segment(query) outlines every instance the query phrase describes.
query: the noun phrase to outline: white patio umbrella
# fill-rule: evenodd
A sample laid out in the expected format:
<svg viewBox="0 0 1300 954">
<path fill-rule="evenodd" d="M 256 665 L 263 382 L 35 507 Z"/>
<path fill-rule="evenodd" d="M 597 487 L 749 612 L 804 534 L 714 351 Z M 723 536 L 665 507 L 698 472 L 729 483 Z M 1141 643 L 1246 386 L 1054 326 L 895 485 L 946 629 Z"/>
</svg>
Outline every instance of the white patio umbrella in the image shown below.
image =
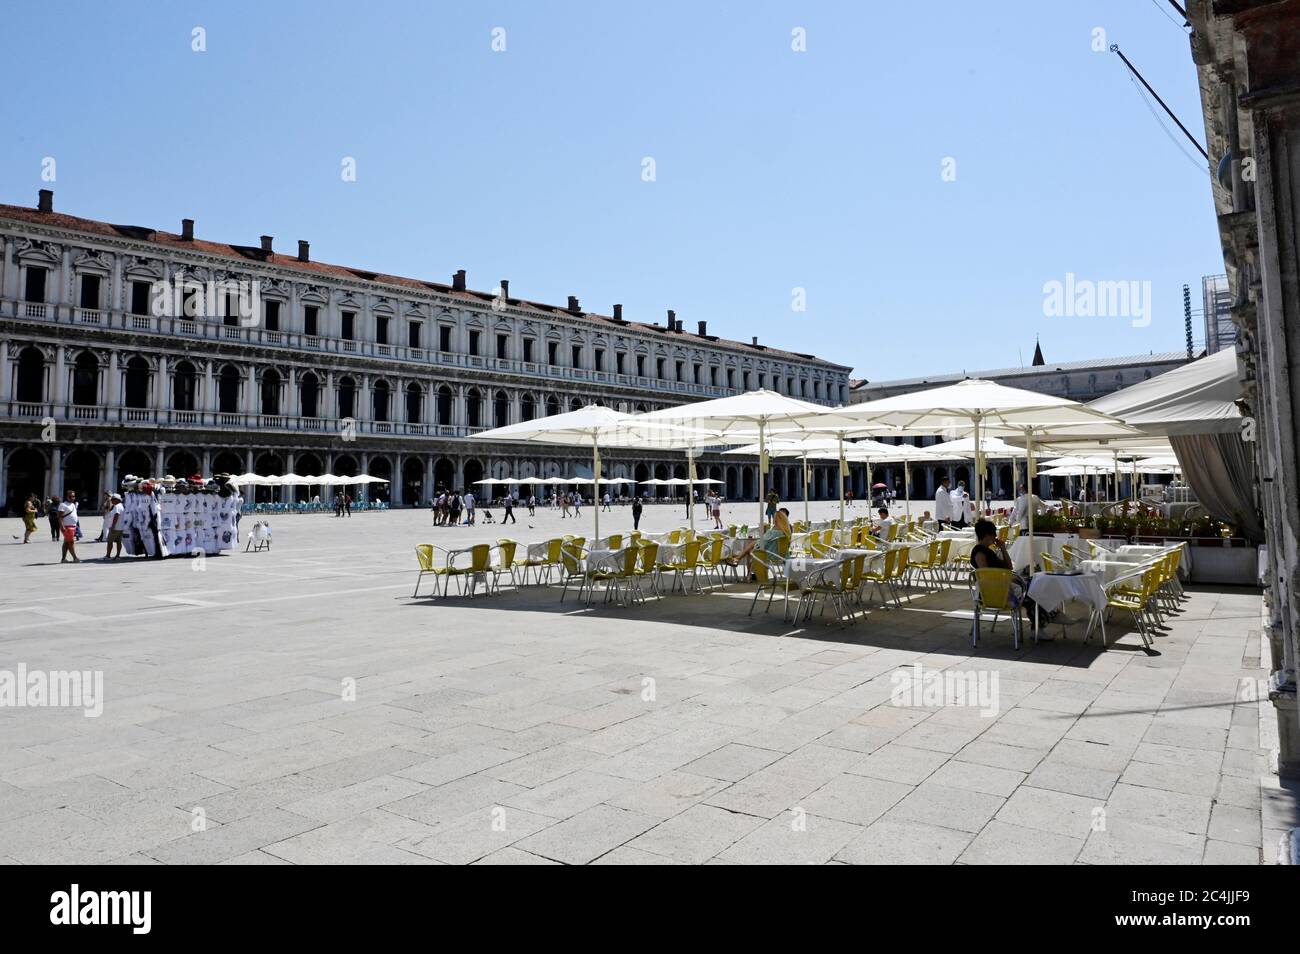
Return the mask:
<svg viewBox="0 0 1300 954">
<path fill-rule="evenodd" d="M 970 430 L 975 444 L 976 500 L 982 499 L 983 455 L 978 449 L 983 436 L 1019 435 L 1025 438 L 1029 480 L 1034 476 L 1033 441 L 1044 435 L 1067 435 L 1072 432 L 1114 436 L 1139 433 L 1107 415 L 1072 400 L 1006 386 L 988 380 L 966 379 L 956 384 L 904 394 L 836 409 L 829 413 L 839 420 L 856 418 L 866 422 L 891 425 L 913 433 L 928 433 Z M 1032 535 L 1033 511 L 1030 507 L 1029 530 Z"/>
<path fill-rule="evenodd" d="M 762 525 L 765 509 L 765 477 L 767 466 L 766 440 L 769 428 L 780 426 L 796 431 L 802 429 L 799 420 L 824 412 L 824 407 L 767 390 L 757 390 L 722 398 L 655 411 L 639 416 L 644 420 L 673 423 L 681 426 L 710 431 L 723 439 L 712 443 L 730 443 L 728 436 L 757 430 L 759 448 L 758 525 Z"/>
<path fill-rule="evenodd" d="M 600 405 L 590 404 L 578 410 L 535 419 L 481 432 L 475 435 L 476 440 L 503 442 L 522 442 L 591 447 L 593 479 L 599 480 L 601 475 L 600 447 L 675 448 L 698 446 L 707 435 L 699 431 L 658 421 L 647 421 L 645 417 L 625 414 Z M 599 537 L 599 507 L 592 507 L 595 537 Z M 558 483 L 578 483 L 581 478 L 566 478 Z"/>
</svg>

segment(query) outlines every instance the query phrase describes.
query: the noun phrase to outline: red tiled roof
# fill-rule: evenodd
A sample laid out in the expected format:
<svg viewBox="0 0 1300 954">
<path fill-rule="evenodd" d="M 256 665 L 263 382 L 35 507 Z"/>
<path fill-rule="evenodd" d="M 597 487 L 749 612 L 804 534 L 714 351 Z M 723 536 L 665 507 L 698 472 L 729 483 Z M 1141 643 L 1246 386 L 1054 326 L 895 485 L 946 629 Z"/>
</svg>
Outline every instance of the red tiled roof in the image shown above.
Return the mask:
<svg viewBox="0 0 1300 954">
<path fill-rule="evenodd" d="M 257 247 L 241 246 L 198 239 L 186 240 L 178 234 L 146 227 L 118 225 L 56 212 L 43 212 L 33 208 L 0 204 L 0 217 L 57 228 L 189 250 L 234 260 L 242 264 L 254 262 L 347 281 L 362 280 L 425 292 L 430 291 L 475 303 L 493 300 L 494 294 L 472 290 L 456 291 L 448 284 L 379 273 L 316 261 L 303 262 L 294 254 L 264 253 Z M 617 321 L 612 317 L 591 312 L 573 313 L 563 307 L 510 297 L 510 304 L 553 314 L 585 318 L 614 328 L 629 327 L 662 332 L 665 336 L 700 337 L 687 332 L 669 332 L 666 327 L 643 322 Z M 836 367 L 841 367 L 812 356 L 718 337 L 711 335 L 702 340 L 758 353 L 790 359 L 814 360 Z"/>
</svg>

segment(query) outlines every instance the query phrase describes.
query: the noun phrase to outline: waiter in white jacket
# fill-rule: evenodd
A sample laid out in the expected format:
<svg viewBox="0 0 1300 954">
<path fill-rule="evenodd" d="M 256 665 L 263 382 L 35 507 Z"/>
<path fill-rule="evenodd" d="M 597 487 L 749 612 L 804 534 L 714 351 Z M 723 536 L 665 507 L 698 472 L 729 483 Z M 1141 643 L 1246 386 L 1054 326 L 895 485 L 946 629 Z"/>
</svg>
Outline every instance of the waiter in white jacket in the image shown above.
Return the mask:
<svg viewBox="0 0 1300 954">
<path fill-rule="evenodd" d="M 951 492 L 949 488 L 949 478 L 945 475 L 941 479 L 935 495 L 935 518 L 940 529 L 944 529 L 953 519 Z"/>
<path fill-rule="evenodd" d="M 1029 494 L 1025 486 L 1021 485 L 1018 489 L 1018 493 L 1013 505 L 1011 518 L 1013 522 L 1017 524 L 1023 532 L 1027 532 L 1029 528 L 1029 515 L 1031 506 L 1035 517 L 1040 516 L 1044 511 L 1043 501 L 1036 495 Z"/>
</svg>

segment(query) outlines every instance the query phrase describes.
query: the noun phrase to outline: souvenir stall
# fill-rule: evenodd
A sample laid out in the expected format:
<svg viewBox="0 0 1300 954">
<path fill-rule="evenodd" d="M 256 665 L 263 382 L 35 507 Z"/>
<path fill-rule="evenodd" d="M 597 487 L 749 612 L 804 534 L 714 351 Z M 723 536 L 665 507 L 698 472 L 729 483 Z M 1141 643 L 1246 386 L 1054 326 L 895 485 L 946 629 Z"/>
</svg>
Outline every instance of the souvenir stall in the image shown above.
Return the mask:
<svg viewBox="0 0 1300 954">
<path fill-rule="evenodd" d="M 170 476 L 154 480 L 127 475 L 122 484 L 124 514 L 123 531 L 123 549 L 126 554 L 158 559 L 170 556 L 214 555 L 238 547 L 238 517 L 242 500 L 238 487 L 228 481 L 228 475 L 219 475 L 206 481 L 199 475 L 179 480 Z"/>
</svg>

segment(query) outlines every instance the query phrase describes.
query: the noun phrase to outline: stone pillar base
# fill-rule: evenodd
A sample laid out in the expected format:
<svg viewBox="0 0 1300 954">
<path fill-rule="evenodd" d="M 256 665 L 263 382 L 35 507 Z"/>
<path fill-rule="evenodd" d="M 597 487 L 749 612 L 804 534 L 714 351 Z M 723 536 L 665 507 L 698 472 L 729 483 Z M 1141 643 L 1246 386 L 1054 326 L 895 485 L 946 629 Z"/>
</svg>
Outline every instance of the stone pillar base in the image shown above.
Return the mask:
<svg viewBox="0 0 1300 954">
<path fill-rule="evenodd" d="M 1279 777 L 1286 779 L 1300 779 L 1300 722 L 1294 673 L 1279 670 L 1269 678 L 1269 698 L 1276 710 L 1279 741 L 1277 767 Z"/>
</svg>

